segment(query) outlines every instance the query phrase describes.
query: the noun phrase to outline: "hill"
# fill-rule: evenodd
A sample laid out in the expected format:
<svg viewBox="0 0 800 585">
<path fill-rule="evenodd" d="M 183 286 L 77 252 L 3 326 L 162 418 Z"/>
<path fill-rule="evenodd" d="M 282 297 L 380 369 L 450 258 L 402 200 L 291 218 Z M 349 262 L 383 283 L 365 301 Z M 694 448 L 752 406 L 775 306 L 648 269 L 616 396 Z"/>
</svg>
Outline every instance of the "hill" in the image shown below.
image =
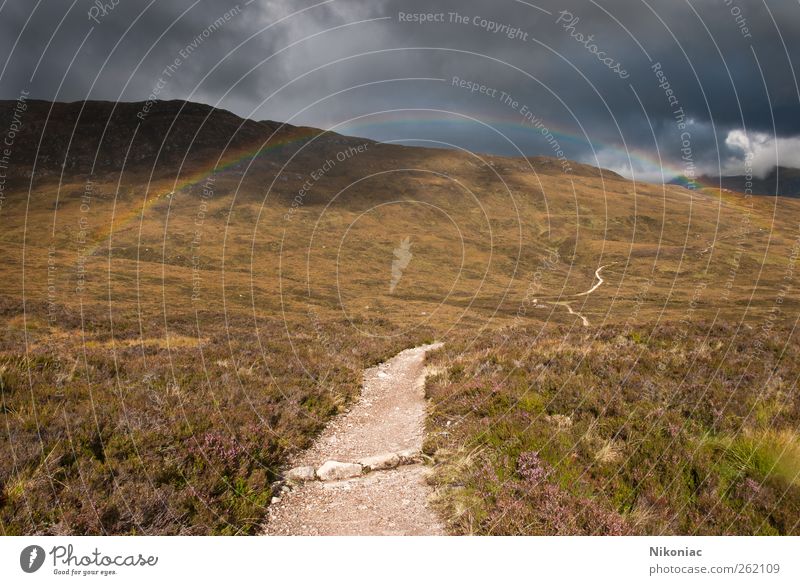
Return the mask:
<svg viewBox="0 0 800 585">
<path fill-rule="evenodd" d="M 750 193 L 754 195 L 765 195 L 789 197 L 800 197 L 800 169 L 785 167 L 776 167 L 762 178 L 743 175 L 718 177 L 706 175 L 700 177 L 697 183 L 740 193 Z M 674 180 L 673 184 L 684 184 L 685 180 Z"/>
<path fill-rule="evenodd" d="M 797 533 L 800 499 L 794 468 L 797 458 L 796 336 L 792 318 L 800 308 L 794 288 L 799 201 L 789 198 L 747 198 L 736 192 L 634 183 L 612 172 L 574 163 L 568 175 L 554 159 L 505 157 L 384 144 L 315 129 L 242 119 L 229 112 L 187 102 L 54 104 L 30 101 L 14 143 L 2 207 L 0 386 L 7 431 L 0 440 L 8 457 L 0 461 L 0 526 L 4 533 L 250 533 L 258 530 L 283 461 L 308 443 L 358 392 L 362 369 L 417 343 L 444 341 L 428 391 L 433 404 L 428 445 L 451 531 L 516 533 L 587 532 L 587 517 L 603 517 L 596 532 Z M 546 501 L 560 513 L 543 519 L 525 501 Z"/>
</svg>

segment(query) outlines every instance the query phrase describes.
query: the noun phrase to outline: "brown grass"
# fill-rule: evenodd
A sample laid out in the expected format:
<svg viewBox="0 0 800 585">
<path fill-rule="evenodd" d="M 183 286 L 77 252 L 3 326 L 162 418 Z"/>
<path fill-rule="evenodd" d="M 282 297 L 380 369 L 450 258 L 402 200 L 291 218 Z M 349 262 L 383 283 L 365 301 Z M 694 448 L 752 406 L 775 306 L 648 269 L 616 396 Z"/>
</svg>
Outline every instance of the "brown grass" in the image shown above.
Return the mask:
<svg viewBox="0 0 800 585">
<path fill-rule="evenodd" d="M 436 404 L 430 441 L 454 532 L 797 532 L 794 486 L 769 474 L 750 478 L 768 486 L 748 505 L 739 491 L 742 478 L 716 468 L 706 434 L 774 424 L 785 429 L 797 421 L 792 395 L 796 378 L 788 357 L 780 358 L 781 385 L 747 362 L 755 343 L 772 349 L 788 319 L 800 308 L 795 293 L 776 300 L 790 272 L 799 202 L 781 199 L 748 199 L 736 194 L 636 184 L 588 169 L 573 176 L 560 175 L 545 163 L 490 157 L 493 170 L 469 156 L 447 151 L 376 145 L 322 177 L 288 220 L 292 199 L 320 162 L 335 154 L 338 142 L 298 143 L 268 151 L 242 176 L 247 160 L 213 176 L 213 196 L 204 199 L 202 171 L 215 162 L 192 156 L 184 169 L 158 168 L 149 185 L 149 170 L 130 166 L 123 177 L 110 172 L 96 177 L 89 212 L 80 208 L 86 178 L 77 171 L 58 186 L 51 177 L 35 177 L 32 190 L 10 191 L 2 215 L 0 271 L 2 406 L 5 431 L 0 436 L 0 526 L 2 533 L 248 533 L 256 530 L 271 497 L 271 482 L 288 454 L 307 445 L 329 417 L 346 407 L 358 390 L 362 369 L 408 346 L 437 338 L 447 343 L 429 392 Z M 408 237 L 414 254 L 395 290 L 390 293 L 392 251 Z M 590 296 L 569 298 L 592 287 L 596 267 L 606 264 L 606 283 Z M 526 481 L 517 467 L 524 453 L 530 473 L 545 473 L 548 482 Z M 663 442 L 674 439 L 680 446 L 664 461 Z M 559 301 L 590 320 L 587 329 Z M 302 145 L 302 150 L 278 177 L 280 166 Z M 775 503 L 782 485 L 790 506 Z M 721 406 L 735 394 L 735 413 Z M 525 498 L 550 511 L 542 517 Z M 564 512 L 561 525 L 548 515 Z M 699 399 L 706 388 L 716 399 Z"/>
<path fill-rule="evenodd" d="M 800 534 L 800 492 L 796 422 L 800 413 L 799 397 L 774 380 L 797 380 L 800 340 L 791 329 L 778 328 L 765 337 L 752 332 L 735 335 L 732 326 L 697 324 L 626 330 L 610 325 L 584 335 L 559 327 L 543 331 L 514 330 L 512 335 L 488 334 L 478 339 L 450 343 L 433 357 L 433 364 L 448 371 L 428 381 L 427 392 L 433 403 L 426 452 L 438 462 L 436 477 L 440 506 L 454 532 L 490 534 Z M 464 452 L 475 454 L 466 459 L 457 454 Z"/>
</svg>

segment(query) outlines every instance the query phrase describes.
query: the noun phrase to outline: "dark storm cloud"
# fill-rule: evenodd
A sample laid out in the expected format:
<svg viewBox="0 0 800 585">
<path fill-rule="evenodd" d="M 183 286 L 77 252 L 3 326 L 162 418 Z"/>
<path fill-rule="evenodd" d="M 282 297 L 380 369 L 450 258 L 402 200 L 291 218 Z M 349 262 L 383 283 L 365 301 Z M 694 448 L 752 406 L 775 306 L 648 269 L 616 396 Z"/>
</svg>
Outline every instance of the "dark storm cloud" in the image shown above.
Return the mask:
<svg viewBox="0 0 800 585">
<path fill-rule="evenodd" d="M 135 1 L 77 2 L 8 0 L 0 13 L 0 62 L 10 55 L 0 82 L 1 97 L 13 99 L 24 88 L 35 97 L 60 100 L 103 99 L 144 100 L 157 89 L 160 98 L 187 98 L 225 107 L 246 116 L 322 126 L 381 139 L 436 140 L 476 150 L 510 153 L 554 154 L 557 147 L 568 156 L 657 179 L 659 153 L 670 175 L 680 172 L 745 172 L 747 152 L 756 171 L 765 172 L 779 153 L 781 163 L 799 165 L 800 100 L 792 66 L 800 62 L 800 7 L 799 3 L 729 0 L 480 1 L 476 0 L 278 1 Z M 488 87 L 483 93 L 452 85 L 453 77 Z M 399 14 L 434 14 L 430 22 L 409 22 Z"/>
</svg>

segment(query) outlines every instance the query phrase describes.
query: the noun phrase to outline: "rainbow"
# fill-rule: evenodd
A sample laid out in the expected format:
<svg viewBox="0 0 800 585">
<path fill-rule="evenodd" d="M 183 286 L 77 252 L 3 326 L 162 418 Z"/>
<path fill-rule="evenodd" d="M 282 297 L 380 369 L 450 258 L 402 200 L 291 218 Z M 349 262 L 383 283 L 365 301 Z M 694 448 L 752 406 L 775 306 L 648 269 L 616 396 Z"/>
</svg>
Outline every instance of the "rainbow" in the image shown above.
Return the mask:
<svg viewBox="0 0 800 585">
<path fill-rule="evenodd" d="M 314 128 L 287 126 L 280 136 L 273 135 L 268 142 L 255 148 L 247 147 L 228 150 L 225 155 L 209 166 L 197 170 L 182 178 L 179 172 L 171 186 L 148 191 L 142 205 L 123 213 L 115 214 L 107 228 L 95 238 L 95 243 L 85 251 L 84 257 L 93 256 L 105 243 L 109 246 L 114 232 L 137 220 L 142 221 L 145 213 L 163 198 L 176 192 L 206 183 L 211 177 L 236 167 L 243 162 L 255 159 L 287 145 L 304 141 L 323 132 Z M 522 121 L 520 114 L 475 118 L 455 113 L 447 115 L 437 110 L 413 110 L 413 116 L 408 116 L 409 110 L 382 112 L 361 117 L 335 125 L 329 131 L 355 137 L 371 136 L 378 140 L 400 135 L 396 128 L 415 123 L 423 124 L 427 127 L 438 124 L 451 126 L 455 123 L 465 127 L 481 123 L 506 136 L 529 132 L 540 133 L 541 129 Z M 721 186 L 686 177 L 682 168 L 664 163 L 651 153 L 640 150 L 622 148 L 618 145 L 600 142 L 592 142 L 592 149 L 595 154 L 593 161 L 586 160 L 578 162 L 604 167 L 601 160 L 603 152 L 613 153 L 617 158 L 629 159 L 631 163 L 630 167 L 610 169 L 635 180 L 637 173 L 660 177 L 664 180 L 691 190 L 718 191 Z M 589 142 L 586 137 L 552 126 L 543 127 L 558 141 L 562 148 L 569 145 L 584 146 Z M 412 143 L 414 139 L 403 139 Z"/>
<path fill-rule="evenodd" d="M 92 245 L 86 248 L 82 255 L 85 259 L 92 256 L 105 244 L 110 247 L 113 234 L 136 220 L 142 221 L 146 212 L 164 198 L 177 192 L 207 183 L 211 177 L 225 172 L 240 165 L 241 163 L 258 158 L 285 146 L 307 140 L 321 133 L 319 129 L 300 127 L 286 127 L 280 136 L 274 135 L 266 142 L 255 148 L 247 147 L 227 150 L 225 154 L 209 166 L 202 167 L 181 178 L 181 173 L 178 174 L 170 187 L 159 187 L 148 190 L 141 205 L 120 214 L 115 212 L 107 227 L 96 236 Z"/>
<path fill-rule="evenodd" d="M 487 116 L 481 114 L 473 117 L 454 112 L 450 116 L 439 110 L 413 110 L 410 118 L 405 110 L 382 112 L 360 117 L 354 121 L 348 121 L 333 129 L 340 133 L 353 136 L 367 136 L 379 140 L 402 134 L 395 129 L 413 123 L 423 124 L 428 128 L 439 125 L 451 127 L 455 124 L 467 128 L 486 125 L 511 139 L 521 133 L 541 133 L 541 129 L 523 121 L 522 115 L 515 112 L 510 114 Z M 659 160 L 657 154 L 640 149 L 624 148 L 616 144 L 589 140 L 584 136 L 553 125 L 543 125 L 544 131 L 549 131 L 562 147 L 570 145 L 584 147 L 590 143 L 595 154 L 593 160 L 585 159 L 577 162 L 610 169 L 630 179 L 639 180 L 636 176 L 659 177 L 654 182 L 669 182 L 692 190 L 719 189 L 719 185 L 685 177 L 685 168 Z M 631 164 L 624 168 L 615 168 L 603 163 L 603 153 L 613 154 L 616 160 L 630 160 Z M 413 138 L 408 138 L 405 142 L 413 142 Z M 653 182 L 653 180 L 646 179 L 642 182 Z M 544 155 L 552 154 L 544 150 Z M 520 156 L 516 153 L 509 156 Z"/>
</svg>

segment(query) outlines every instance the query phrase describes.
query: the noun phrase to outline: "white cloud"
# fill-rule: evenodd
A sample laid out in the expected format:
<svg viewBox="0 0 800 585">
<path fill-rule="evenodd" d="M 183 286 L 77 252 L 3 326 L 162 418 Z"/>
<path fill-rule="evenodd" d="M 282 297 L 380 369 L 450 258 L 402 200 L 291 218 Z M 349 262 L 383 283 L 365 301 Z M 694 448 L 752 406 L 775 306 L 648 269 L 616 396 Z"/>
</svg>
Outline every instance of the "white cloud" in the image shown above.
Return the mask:
<svg viewBox="0 0 800 585">
<path fill-rule="evenodd" d="M 728 147 L 741 152 L 743 157 L 734 157 L 728 160 L 724 169 L 724 175 L 742 175 L 751 172 L 757 177 L 764 178 L 776 165 L 800 168 L 800 138 L 796 137 L 788 138 L 777 138 L 769 134 L 755 132 L 747 133 L 742 130 L 733 130 L 728 133 L 725 142 Z"/>
</svg>

